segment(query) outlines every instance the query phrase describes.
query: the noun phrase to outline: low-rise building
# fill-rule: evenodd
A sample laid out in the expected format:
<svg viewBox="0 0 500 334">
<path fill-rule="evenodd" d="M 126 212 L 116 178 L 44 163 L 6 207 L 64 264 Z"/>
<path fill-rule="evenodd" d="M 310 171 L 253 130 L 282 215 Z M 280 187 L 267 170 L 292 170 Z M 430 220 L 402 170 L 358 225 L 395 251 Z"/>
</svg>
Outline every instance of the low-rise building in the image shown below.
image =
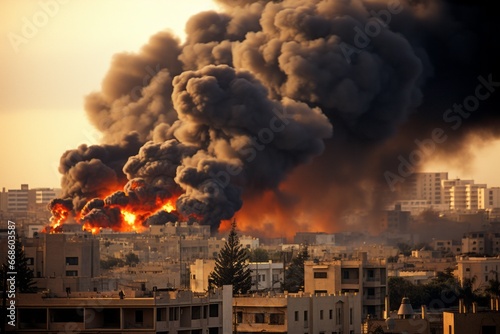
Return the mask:
<svg viewBox="0 0 500 334">
<path fill-rule="evenodd" d="M 359 294 L 361 299 L 363 319 L 369 315 L 381 318 L 384 308 L 384 299 L 387 292 L 387 268 L 385 259 L 378 259 L 368 260 L 365 253 L 360 253 L 357 258 L 344 259 L 332 261 L 306 261 L 304 267 L 304 272 L 305 292 L 316 293 L 325 293 L 329 294 L 350 292 Z"/>
<path fill-rule="evenodd" d="M 232 324 L 223 323 L 223 304 L 232 304 L 232 293 L 230 285 L 228 290 L 217 290 L 204 294 L 196 294 L 189 291 L 157 291 L 147 295 L 132 291 L 91 292 L 60 296 L 52 293 L 38 294 L 18 294 L 16 298 L 16 326 L 6 326 L 8 332 L 23 333 L 54 333 L 67 332 L 90 333 L 144 333 L 167 334 L 202 333 L 215 334 L 230 333 Z"/>
<path fill-rule="evenodd" d="M 305 334 L 336 333 L 340 334 L 361 333 L 361 299 L 359 295 L 347 293 L 338 295 L 330 294 L 309 294 L 305 293 L 277 295 L 270 293 L 265 295 L 240 296 L 233 298 L 233 309 L 235 320 L 234 332 L 241 333 L 274 333 Z"/>
<path fill-rule="evenodd" d="M 459 256 L 457 259 L 457 269 L 456 271 L 457 277 L 462 284 L 466 278 L 473 281 L 473 289 L 480 289 L 485 287 L 488 285 L 488 281 L 494 279 L 499 279 L 500 257 L 477 257 Z"/>
<path fill-rule="evenodd" d="M 443 333 L 460 334 L 469 334 L 473 333 L 490 334 L 500 334 L 500 311 L 487 311 L 463 313 L 455 312 L 443 312 Z"/>
</svg>

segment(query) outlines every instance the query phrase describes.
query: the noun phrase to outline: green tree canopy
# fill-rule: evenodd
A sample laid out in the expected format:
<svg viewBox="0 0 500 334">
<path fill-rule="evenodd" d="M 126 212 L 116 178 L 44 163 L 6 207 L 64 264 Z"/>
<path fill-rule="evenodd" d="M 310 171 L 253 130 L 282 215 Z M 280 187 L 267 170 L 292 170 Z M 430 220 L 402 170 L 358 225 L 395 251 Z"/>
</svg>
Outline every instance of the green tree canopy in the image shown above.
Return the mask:
<svg viewBox="0 0 500 334">
<path fill-rule="evenodd" d="M 255 250 L 251 251 L 250 256 L 250 261 L 253 262 L 268 262 L 269 260 L 269 255 L 267 251 L 261 248 L 256 248 Z"/>
<path fill-rule="evenodd" d="M 223 247 L 219 253 L 215 263 L 214 271 L 210 273 L 209 280 L 209 284 L 211 288 L 216 287 L 221 287 L 224 285 L 232 285 L 233 289 L 233 294 L 239 294 L 247 293 L 251 287 L 251 272 L 248 266 L 249 252 L 243 248 L 239 241 L 239 238 L 236 232 L 236 221 L 232 220 L 231 229 L 227 240 Z"/>
</svg>

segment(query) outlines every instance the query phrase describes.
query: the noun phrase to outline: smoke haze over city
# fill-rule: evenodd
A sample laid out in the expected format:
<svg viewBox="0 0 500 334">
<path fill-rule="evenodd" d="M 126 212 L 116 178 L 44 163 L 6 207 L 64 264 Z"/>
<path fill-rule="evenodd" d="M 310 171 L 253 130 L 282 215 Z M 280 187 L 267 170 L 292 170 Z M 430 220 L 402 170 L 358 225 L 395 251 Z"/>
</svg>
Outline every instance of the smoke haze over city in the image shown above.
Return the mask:
<svg viewBox="0 0 500 334">
<path fill-rule="evenodd" d="M 216 231 L 222 221 L 236 217 L 242 230 L 269 235 L 288 235 L 300 229 L 335 231 L 345 229 L 343 216 L 363 211 L 376 222 L 377 213 L 393 201 L 409 175 L 422 169 L 426 161 L 443 159 L 464 164 L 476 144 L 498 138 L 498 92 L 500 77 L 495 60 L 499 58 L 494 32 L 498 30 L 498 23 L 488 5 L 437 1 L 322 1 L 287 0 L 283 1 L 219 1 L 222 11 L 199 12 L 187 21 L 185 42 L 169 32 L 158 32 L 136 53 L 115 54 L 99 91 L 89 92 L 84 105 L 88 119 L 103 136 L 101 145 L 83 145 L 62 155 L 59 168 L 62 175 L 63 201 L 58 202 L 80 222 L 102 227 L 123 226 L 125 212 L 133 213 L 138 224 L 163 223 L 172 218 L 201 221 Z M 169 211 L 162 209 L 168 203 L 175 207 Z"/>
</svg>

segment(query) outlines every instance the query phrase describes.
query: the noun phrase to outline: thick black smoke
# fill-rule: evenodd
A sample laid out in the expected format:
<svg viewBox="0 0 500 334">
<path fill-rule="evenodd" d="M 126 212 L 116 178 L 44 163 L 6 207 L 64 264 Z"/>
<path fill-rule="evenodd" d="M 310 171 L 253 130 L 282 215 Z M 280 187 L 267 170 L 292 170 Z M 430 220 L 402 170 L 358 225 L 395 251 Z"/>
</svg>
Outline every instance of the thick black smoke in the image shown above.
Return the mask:
<svg viewBox="0 0 500 334">
<path fill-rule="evenodd" d="M 397 173 L 401 156 L 406 157 L 417 148 L 415 140 L 429 138 L 434 128 L 441 127 L 448 139 L 433 148 L 432 154 L 457 155 L 467 148 L 467 140 L 472 133 L 489 138 L 498 136 L 498 99 L 490 89 L 491 97 L 482 101 L 479 111 L 465 117 L 454 111 L 446 115 L 447 109 L 475 92 L 479 75 L 494 82 L 492 89 L 497 89 L 500 75 L 495 64 L 499 56 L 495 35 L 498 30 L 498 21 L 489 5 L 432 0 L 412 1 L 287 0 L 281 1 L 219 0 L 223 12 L 203 12 L 192 17 L 186 24 L 187 39 L 184 43 L 167 33 L 159 33 L 137 54 L 121 54 L 116 56 L 99 92 L 88 95 L 85 106 L 90 119 L 104 135 L 104 146 L 84 147 L 66 153 L 60 161 L 65 195 L 73 198 L 77 211 L 95 197 L 105 198 L 102 208 L 92 207 L 89 212 L 102 222 L 112 206 L 144 206 L 151 210 L 166 198 L 177 198 L 177 209 L 185 216 L 193 215 L 214 227 L 240 210 L 257 222 L 272 219 L 299 225 L 309 218 L 311 224 L 331 230 L 341 216 L 353 210 L 381 208 L 394 194 L 386 176 L 388 171 Z M 251 203 L 259 203 L 265 190 L 274 206 L 260 213 Z M 429 156 L 424 156 L 412 170 L 416 171 Z M 110 195 L 109 191 L 124 187 L 123 191 Z"/>
</svg>

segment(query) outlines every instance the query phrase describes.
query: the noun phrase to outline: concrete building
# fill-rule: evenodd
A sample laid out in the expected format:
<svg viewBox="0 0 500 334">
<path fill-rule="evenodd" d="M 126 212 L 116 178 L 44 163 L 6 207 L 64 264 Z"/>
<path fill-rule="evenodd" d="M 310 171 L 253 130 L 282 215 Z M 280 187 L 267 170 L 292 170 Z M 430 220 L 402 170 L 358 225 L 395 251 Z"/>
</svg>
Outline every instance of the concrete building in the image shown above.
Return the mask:
<svg viewBox="0 0 500 334">
<path fill-rule="evenodd" d="M 409 177 L 405 183 L 405 188 L 401 199 L 408 200 L 414 200 L 423 201 L 428 207 L 426 208 L 441 208 L 443 204 L 444 196 L 442 185 L 442 181 L 448 180 L 448 172 L 421 172 L 417 173 L 414 173 Z"/>
<path fill-rule="evenodd" d="M 215 268 L 215 260 L 211 259 L 206 260 L 200 259 L 196 259 L 190 266 L 190 289 L 194 292 L 203 292 L 208 291 L 208 278 L 210 274 Z"/>
<path fill-rule="evenodd" d="M 273 263 L 271 260 L 267 262 L 253 262 L 249 263 L 249 268 L 251 271 L 252 284 L 251 291 L 280 291 L 283 282 L 284 276 L 284 263 Z"/>
<path fill-rule="evenodd" d="M 362 334 L 382 333 L 389 334 L 406 334 L 410 333 L 423 334 L 431 334 L 431 325 L 429 320 L 426 316 L 426 310 L 424 306 L 422 308 L 421 314 L 415 314 L 411 306 L 409 298 L 404 297 L 396 314 L 392 313 L 384 320 L 378 319 L 368 319 L 363 323 Z"/>
<path fill-rule="evenodd" d="M 449 239 L 433 239 L 429 244 L 432 249 L 436 251 L 439 251 L 445 253 L 451 253 L 457 255 L 462 253 L 462 245 L 461 241 Z"/>
<path fill-rule="evenodd" d="M 400 205 L 396 203 L 394 210 L 387 210 L 383 213 L 380 226 L 381 226 L 383 230 L 389 230 L 393 232 L 405 232 L 409 225 L 411 217 L 411 211 L 402 211 Z"/>
<path fill-rule="evenodd" d="M 487 209 L 500 208 L 500 187 L 495 187 L 491 188 L 482 188 L 478 189 L 478 208 L 481 209 Z"/>
<path fill-rule="evenodd" d="M 499 275 L 500 265 L 500 257 L 494 257 L 490 258 L 484 257 L 477 257 L 457 256 L 457 268 L 456 273 L 457 277 L 461 283 L 466 279 L 471 279 L 475 278 L 473 286 L 474 289 L 480 289 L 488 286 L 488 281 L 492 279 L 500 279 Z"/>
<path fill-rule="evenodd" d="M 9 189 L 7 193 L 7 210 L 10 212 L 25 212 L 29 211 L 29 188 L 28 184 L 22 184 L 20 189 Z"/>
<path fill-rule="evenodd" d="M 462 253 L 466 254 L 470 253 L 481 254 L 487 254 L 487 233 L 483 231 L 477 232 L 470 232 L 465 234 L 462 238 Z"/>
<path fill-rule="evenodd" d="M 473 333 L 490 334 L 500 334 L 500 311 L 484 311 L 469 313 L 447 312 L 443 312 L 443 333 L 448 334 L 469 334 Z"/>
<path fill-rule="evenodd" d="M 254 295 L 246 297 L 241 296 L 233 298 L 233 310 L 236 323 L 234 327 L 234 332 L 241 333 L 267 333 L 310 334 L 333 333 L 341 334 L 360 333 L 361 329 L 361 300 L 359 295 L 348 293 L 339 295 L 329 294 L 314 294 L 300 293 L 296 294 L 275 295 L 269 294 L 261 296 Z"/>
<path fill-rule="evenodd" d="M 250 236 L 241 236 L 240 238 L 239 236 L 240 245 L 241 243 L 242 247 L 252 250 L 254 250 L 257 248 L 259 248 L 259 245 L 260 243 L 258 238 Z"/>
<path fill-rule="evenodd" d="M 100 293 L 92 292 L 73 294 L 69 296 L 50 293 L 43 294 L 18 294 L 16 298 L 17 320 L 15 327 L 7 326 L 7 332 L 24 333 L 58 333 L 67 332 L 90 333 L 127 333 L 184 334 L 188 333 L 205 334 L 219 334 L 231 332 L 231 323 L 224 323 L 223 316 L 223 304 L 232 305 L 232 296 L 221 290 L 217 290 L 208 294 L 195 294 L 189 291 L 157 291 L 147 295 L 126 289 L 120 297 L 119 291 L 104 292 Z"/>
<path fill-rule="evenodd" d="M 5 186 L 0 193 L 0 212 L 7 212 L 7 199 L 8 194 L 5 188 Z"/>
<path fill-rule="evenodd" d="M 450 210 L 461 211 L 472 211 L 480 209 L 479 197 L 480 189 L 487 189 L 487 184 L 475 184 L 473 180 L 467 180 L 455 179 L 453 180 L 446 180 L 442 182 L 445 203 Z"/>
<path fill-rule="evenodd" d="M 60 189 L 50 188 L 36 188 L 32 190 L 34 191 L 36 200 L 35 201 L 36 204 L 42 206 L 46 206 L 52 199 L 56 198 L 61 195 L 61 191 Z"/>
<path fill-rule="evenodd" d="M 339 293 L 354 292 L 360 295 L 362 307 L 362 317 L 365 318 L 369 315 L 381 318 L 384 308 L 384 299 L 387 292 L 387 268 L 385 259 L 368 260 L 365 253 L 360 253 L 358 258 L 345 259 L 325 262 L 317 261 L 306 261 L 304 266 L 305 276 L 305 292 L 316 293 Z"/>
<path fill-rule="evenodd" d="M 280 291 L 284 276 L 284 267 L 283 263 L 274 263 L 271 261 L 266 262 L 249 262 L 248 267 L 251 271 L 252 291 Z M 193 291 L 199 292 L 208 291 L 208 277 L 215 267 L 215 260 L 208 260 L 196 259 L 190 266 L 190 286 Z"/>
</svg>

